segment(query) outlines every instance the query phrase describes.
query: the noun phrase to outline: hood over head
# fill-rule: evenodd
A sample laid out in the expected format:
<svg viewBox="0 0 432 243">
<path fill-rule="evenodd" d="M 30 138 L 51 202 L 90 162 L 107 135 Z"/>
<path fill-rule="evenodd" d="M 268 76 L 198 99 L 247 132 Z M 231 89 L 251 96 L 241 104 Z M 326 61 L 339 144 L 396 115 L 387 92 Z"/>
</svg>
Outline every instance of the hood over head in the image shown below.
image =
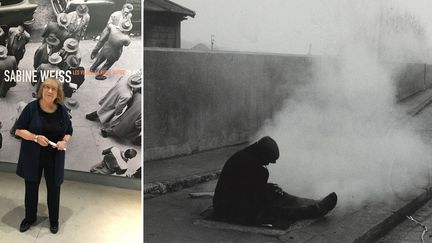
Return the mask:
<svg viewBox="0 0 432 243">
<path fill-rule="evenodd" d="M 261 162 L 261 164 L 266 165 L 270 163 L 276 163 L 276 161 L 279 157 L 279 151 L 277 143 L 270 137 L 269 136 L 265 136 L 253 145 L 255 151 L 260 158 Z"/>
</svg>

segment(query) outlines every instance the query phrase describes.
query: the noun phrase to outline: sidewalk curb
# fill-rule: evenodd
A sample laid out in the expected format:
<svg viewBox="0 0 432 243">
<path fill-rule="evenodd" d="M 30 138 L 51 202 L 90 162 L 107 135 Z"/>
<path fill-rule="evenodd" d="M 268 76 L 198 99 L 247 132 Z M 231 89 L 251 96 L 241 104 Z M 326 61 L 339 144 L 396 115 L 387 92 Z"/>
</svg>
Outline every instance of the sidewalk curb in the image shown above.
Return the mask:
<svg viewBox="0 0 432 243">
<path fill-rule="evenodd" d="M 406 216 L 410 216 L 417 210 L 429 201 L 432 197 L 432 188 L 428 188 L 426 191 L 407 204 L 396 211 L 391 215 L 382 221 L 371 228 L 361 236 L 354 240 L 353 243 L 369 242 L 373 242 L 378 240 L 406 219 Z"/>
<path fill-rule="evenodd" d="M 419 113 L 423 111 L 423 109 L 427 107 L 428 105 L 432 103 L 432 96 L 430 96 L 419 104 L 414 107 L 413 109 L 408 112 L 409 115 L 414 116 L 418 115 Z"/>
<path fill-rule="evenodd" d="M 202 183 L 217 179 L 219 177 L 221 170 L 212 171 L 206 172 L 196 175 L 189 176 L 172 180 L 164 181 L 157 182 L 145 183 L 143 188 L 144 192 L 144 199 L 148 199 L 156 197 L 167 193 L 179 191 L 185 188 L 191 187 L 196 185 Z"/>
</svg>

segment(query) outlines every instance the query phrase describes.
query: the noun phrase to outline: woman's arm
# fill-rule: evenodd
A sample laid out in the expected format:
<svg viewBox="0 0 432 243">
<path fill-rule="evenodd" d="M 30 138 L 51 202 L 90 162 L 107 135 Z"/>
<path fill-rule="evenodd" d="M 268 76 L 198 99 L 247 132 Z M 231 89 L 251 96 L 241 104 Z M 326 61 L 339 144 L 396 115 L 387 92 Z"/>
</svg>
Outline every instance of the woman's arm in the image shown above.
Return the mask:
<svg viewBox="0 0 432 243">
<path fill-rule="evenodd" d="M 62 140 L 57 142 L 56 146 L 58 150 L 66 150 L 67 144 L 71 138 L 73 133 L 72 123 L 70 119 L 69 120 L 69 115 L 64 108 L 64 112 L 63 116 L 65 120 L 65 127 L 66 125 L 65 131 L 66 129 L 65 134 L 62 139 Z"/>
<path fill-rule="evenodd" d="M 29 141 L 33 141 L 37 143 L 42 146 L 48 146 L 48 140 L 45 136 L 41 135 L 34 134 L 31 132 L 25 129 L 17 129 L 15 133 L 15 135 L 21 137 L 21 138 Z"/>
<path fill-rule="evenodd" d="M 57 144 L 57 149 L 60 150 L 65 150 L 67 146 L 67 144 L 71 138 L 71 135 L 67 134 L 63 137 L 62 141 L 58 141 Z"/>
<path fill-rule="evenodd" d="M 71 136 L 72 135 L 67 134 L 63 137 L 62 141 L 66 142 L 66 143 L 70 140 Z"/>
</svg>

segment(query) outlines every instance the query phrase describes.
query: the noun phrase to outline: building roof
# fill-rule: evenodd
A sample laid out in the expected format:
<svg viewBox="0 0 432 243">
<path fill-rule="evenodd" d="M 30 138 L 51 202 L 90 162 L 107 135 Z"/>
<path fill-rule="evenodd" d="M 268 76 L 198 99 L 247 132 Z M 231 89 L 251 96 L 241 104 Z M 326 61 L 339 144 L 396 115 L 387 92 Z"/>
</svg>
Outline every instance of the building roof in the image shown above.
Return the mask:
<svg viewBox="0 0 432 243">
<path fill-rule="evenodd" d="M 193 17 L 195 16 L 195 12 L 178 4 L 175 3 L 168 0 L 145 0 L 144 3 L 144 10 L 146 11 L 167 12 L 171 12 L 176 13 L 187 16 Z"/>
</svg>

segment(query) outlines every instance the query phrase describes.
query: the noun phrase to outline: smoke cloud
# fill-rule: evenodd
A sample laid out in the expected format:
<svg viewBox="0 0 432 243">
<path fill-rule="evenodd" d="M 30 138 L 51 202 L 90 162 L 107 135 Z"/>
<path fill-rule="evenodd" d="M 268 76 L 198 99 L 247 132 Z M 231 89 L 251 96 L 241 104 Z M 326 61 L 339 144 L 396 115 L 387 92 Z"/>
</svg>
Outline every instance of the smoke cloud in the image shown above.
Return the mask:
<svg viewBox="0 0 432 243">
<path fill-rule="evenodd" d="M 256 139 L 265 135 L 270 135 L 278 142 L 281 154 L 277 163 L 269 166 L 271 181 L 277 183 L 289 193 L 303 197 L 320 198 L 333 191 L 337 193 L 342 207 L 359 205 L 367 201 L 391 203 L 400 200 L 407 201 L 420 194 L 426 187 L 430 186 L 430 177 L 432 157 L 429 146 L 424 143 L 406 119 L 405 111 L 397 105 L 394 72 L 384 62 L 401 61 L 407 62 L 424 60 L 423 51 L 415 52 L 410 50 L 425 48 L 426 39 L 422 32 L 399 31 L 404 25 L 411 26 L 415 24 L 417 28 L 422 29 L 421 22 L 408 13 L 393 7 L 391 14 L 379 10 L 380 5 L 372 11 L 363 12 L 361 8 L 356 8 L 346 3 L 338 6 L 346 10 L 342 16 L 337 16 L 338 20 L 335 25 L 339 28 L 333 39 L 337 58 L 316 59 L 314 79 L 285 101 L 283 109 L 257 133 Z M 377 25 L 383 33 L 377 34 Z M 397 22 L 384 22 L 390 18 Z M 403 16 L 396 21 L 394 16 Z"/>
</svg>

